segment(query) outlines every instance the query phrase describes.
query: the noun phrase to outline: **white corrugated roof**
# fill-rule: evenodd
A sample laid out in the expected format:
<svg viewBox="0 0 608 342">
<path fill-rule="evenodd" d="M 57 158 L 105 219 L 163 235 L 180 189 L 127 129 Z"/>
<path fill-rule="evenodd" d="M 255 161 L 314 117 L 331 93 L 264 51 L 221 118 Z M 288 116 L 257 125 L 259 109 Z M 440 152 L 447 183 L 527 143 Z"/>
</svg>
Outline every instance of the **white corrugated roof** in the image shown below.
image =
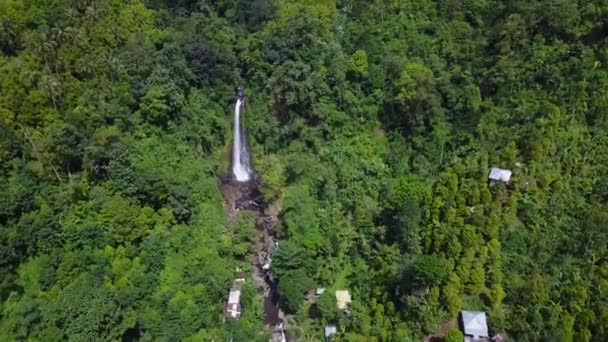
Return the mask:
<svg viewBox="0 0 608 342">
<path fill-rule="evenodd" d="M 473 311 L 461 311 L 464 329 L 464 334 L 471 336 L 475 339 L 481 337 L 488 337 L 488 330 L 486 316 L 485 312 Z"/>
<path fill-rule="evenodd" d="M 512 174 L 512 171 L 507 169 L 503 169 L 494 167 L 490 169 L 489 179 L 492 180 L 497 181 L 501 181 L 506 183 L 509 182 Z"/>
<path fill-rule="evenodd" d="M 241 292 L 240 290 L 231 290 L 229 294 L 228 303 L 231 304 L 237 304 L 240 302 L 240 298 Z"/>
</svg>

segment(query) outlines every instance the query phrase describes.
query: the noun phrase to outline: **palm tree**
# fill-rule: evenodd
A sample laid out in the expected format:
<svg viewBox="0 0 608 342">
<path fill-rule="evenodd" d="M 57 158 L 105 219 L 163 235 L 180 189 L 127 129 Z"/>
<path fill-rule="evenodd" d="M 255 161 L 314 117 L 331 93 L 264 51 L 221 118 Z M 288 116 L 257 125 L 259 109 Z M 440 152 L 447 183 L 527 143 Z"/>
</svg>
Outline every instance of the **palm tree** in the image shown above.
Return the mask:
<svg viewBox="0 0 608 342">
<path fill-rule="evenodd" d="M 44 88 L 49 95 L 53 105 L 53 107 L 56 111 L 58 110 L 57 105 L 57 101 L 56 97 L 60 90 L 59 89 L 60 85 L 59 81 L 55 76 L 51 75 L 42 75 L 37 87 Z"/>
</svg>

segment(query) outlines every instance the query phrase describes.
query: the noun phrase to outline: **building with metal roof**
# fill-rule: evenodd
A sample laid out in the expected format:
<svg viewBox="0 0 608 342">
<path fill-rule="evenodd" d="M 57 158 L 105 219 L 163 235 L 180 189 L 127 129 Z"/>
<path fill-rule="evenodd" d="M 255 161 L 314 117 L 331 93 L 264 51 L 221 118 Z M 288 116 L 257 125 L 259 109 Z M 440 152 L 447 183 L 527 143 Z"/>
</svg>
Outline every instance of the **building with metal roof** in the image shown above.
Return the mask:
<svg viewBox="0 0 608 342">
<path fill-rule="evenodd" d="M 334 325 L 327 325 L 324 330 L 325 332 L 325 338 L 326 340 L 330 340 L 333 336 L 337 334 L 337 327 Z"/>
<path fill-rule="evenodd" d="M 491 184 L 499 182 L 508 183 L 509 183 L 512 173 L 512 171 L 508 169 L 503 169 L 495 167 L 491 168 L 491 169 L 488 177 Z"/>
<path fill-rule="evenodd" d="M 472 342 L 489 341 L 489 337 L 487 321 L 485 312 L 475 311 L 461 311 L 461 318 L 462 328 L 464 336 L 464 342 Z"/>
</svg>

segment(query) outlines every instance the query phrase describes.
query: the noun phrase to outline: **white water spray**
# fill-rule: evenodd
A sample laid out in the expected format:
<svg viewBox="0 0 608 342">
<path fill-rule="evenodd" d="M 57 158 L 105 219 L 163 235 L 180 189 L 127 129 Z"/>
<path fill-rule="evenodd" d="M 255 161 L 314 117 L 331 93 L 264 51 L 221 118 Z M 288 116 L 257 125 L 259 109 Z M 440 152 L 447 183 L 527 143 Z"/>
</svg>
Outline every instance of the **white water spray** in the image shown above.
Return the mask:
<svg viewBox="0 0 608 342">
<path fill-rule="evenodd" d="M 240 114 L 243 103 L 241 98 L 239 97 L 236 102 L 234 112 L 234 138 L 232 154 L 232 172 L 237 182 L 246 182 L 250 180 L 252 172 L 251 170 L 249 153 L 245 135 L 240 122 Z"/>
</svg>

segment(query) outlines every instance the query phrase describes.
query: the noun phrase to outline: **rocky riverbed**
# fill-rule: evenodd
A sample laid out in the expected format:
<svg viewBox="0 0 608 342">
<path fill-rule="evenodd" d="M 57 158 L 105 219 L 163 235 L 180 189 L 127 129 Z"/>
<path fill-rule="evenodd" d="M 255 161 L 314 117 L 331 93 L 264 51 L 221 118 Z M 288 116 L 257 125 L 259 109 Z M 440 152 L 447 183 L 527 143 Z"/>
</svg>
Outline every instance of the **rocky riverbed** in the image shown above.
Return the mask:
<svg viewBox="0 0 608 342">
<path fill-rule="evenodd" d="M 256 226 L 258 237 L 252 256 L 253 270 L 252 278 L 264 300 L 264 316 L 267 327 L 273 330 L 284 321 L 284 314 L 279 305 L 279 299 L 275 284 L 264 267 L 268 260 L 269 255 L 277 242 L 274 229 L 278 221 L 278 214 L 280 210 L 277 205 L 269 206 L 262 201 L 258 189 L 259 179 L 256 175 L 250 182 L 236 182 L 230 177 L 223 178 L 220 185 L 224 198 L 224 205 L 229 221 L 233 222 L 237 217 L 240 211 L 249 210 L 257 213 Z"/>
</svg>

